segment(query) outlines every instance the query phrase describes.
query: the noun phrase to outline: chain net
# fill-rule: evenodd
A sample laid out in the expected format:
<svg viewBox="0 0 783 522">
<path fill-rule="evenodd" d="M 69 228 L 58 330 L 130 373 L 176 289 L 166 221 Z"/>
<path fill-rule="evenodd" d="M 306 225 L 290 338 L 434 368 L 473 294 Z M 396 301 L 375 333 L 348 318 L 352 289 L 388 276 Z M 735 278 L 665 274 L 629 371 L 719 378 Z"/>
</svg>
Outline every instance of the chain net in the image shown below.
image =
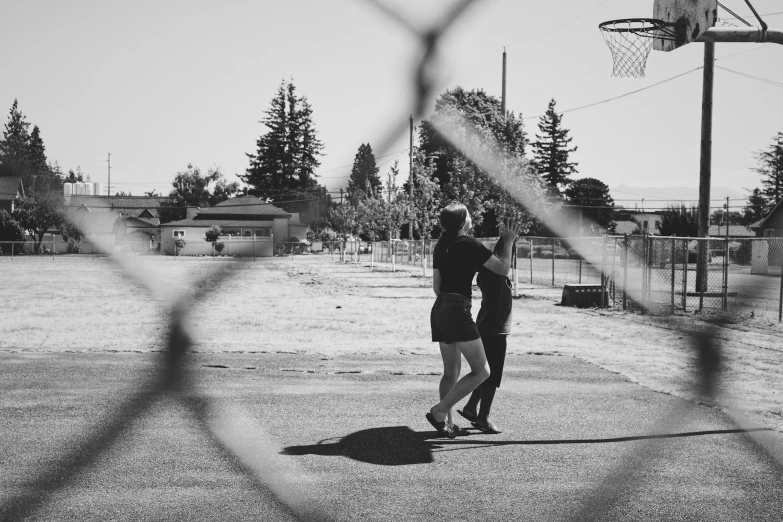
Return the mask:
<svg viewBox="0 0 783 522">
<path fill-rule="evenodd" d="M 612 76 L 621 77 L 641 78 L 645 76 L 646 64 L 655 37 L 660 37 L 661 31 L 655 22 L 643 19 L 630 19 L 605 22 L 599 26 L 602 35 L 611 52 L 613 60 L 613 71 Z"/>
<path fill-rule="evenodd" d="M 250 261 L 236 260 L 224 263 L 193 281 L 190 291 L 171 296 L 143 263 L 133 262 L 124 256 L 111 256 L 128 279 L 141 283 L 153 297 L 168 306 L 167 343 L 157 366 L 146 381 L 136 383 L 136 392 L 122 399 L 110 415 L 97 421 L 65 453 L 40 457 L 49 461 L 39 475 L 27 478 L 22 485 L 7 494 L 0 506 L 0 520 L 9 521 L 33 518 L 59 494 L 67 493 L 89 466 L 106 456 L 120 438 L 133 435 L 132 425 L 166 399 L 172 399 L 191 412 L 218 449 L 240 462 L 243 472 L 265 491 L 271 491 L 296 520 L 330 520 L 325 508 L 314 502 L 306 484 L 300 482 L 289 461 L 282 461 L 277 449 L 261 425 L 236 406 L 228 406 L 195 385 L 195 373 L 183 356 L 194 345 L 188 320 L 197 304 L 234 277 L 241 277 L 243 266 Z M 531 278 L 538 280 L 536 270 L 553 270 L 552 280 L 566 276 L 556 272 L 556 258 L 565 256 L 582 271 L 568 274 L 569 280 L 598 280 L 609 283 L 614 301 L 643 309 L 671 302 L 671 297 L 661 299 L 655 287 L 672 284 L 671 260 L 687 258 L 689 245 L 661 242 L 659 248 L 638 239 L 600 238 L 586 241 L 534 240 L 523 243 Z M 410 18 L 378 0 L 367 0 L 385 15 L 399 22 L 422 47 L 412 80 L 415 93 L 410 112 L 418 119 L 424 117 L 445 68 L 436 67 L 438 43 L 477 0 L 457 0 L 433 27 L 420 30 Z M 607 463 L 606 475 L 589 486 L 569 520 L 605 520 L 607 512 L 643 480 L 643 469 L 649 469 L 662 454 L 661 446 L 653 439 L 642 441 L 613 464 Z M 530 195 L 510 185 L 491 158 L 502 156 L 502 150 L 484 151 L 474 148 L 477 141 L 443 126 L 438 131 L 542 220 L 559 237 L 574 237 L 567 224 L 580 221 L 564 207 L 557 218 Z M 680 326 L 684 347 L 691 350 L 696 361 L 691 389 L 705 400 L 717 400 L 714 389 L 723 357 L 715 327 L 701 325 L 697 327 Z M 642 76 L 652 40 L 634 31 L 603 31 L 615 58 L 615 75 Z M 750 429 L 740 417 L 728 411 L 739 432 L 772 461 L 783 463 L 779 449 Z M 687 418 L 694 404 L 684 401 L 656 423 L 662 434 L 674 430 Z M 680 283 L 688 274 L 687 266 L 674 269 L 674 284 L 681 292 L 679 306 L 692 306 L 690 291 L 693 279 Z M 378 150 L 385 154 L 399 136 L 408 130 L 407 114 L 391 127 Z M 382 255 L 415 262 L 417 252 L 392 245 Z M 720 291 L 710 277 L 708 293 Z M 728 255 L 737 259 L 741 254 L 736 247 Z M 257 444 L 259 436 L 267 443 Z"/>
</svg>

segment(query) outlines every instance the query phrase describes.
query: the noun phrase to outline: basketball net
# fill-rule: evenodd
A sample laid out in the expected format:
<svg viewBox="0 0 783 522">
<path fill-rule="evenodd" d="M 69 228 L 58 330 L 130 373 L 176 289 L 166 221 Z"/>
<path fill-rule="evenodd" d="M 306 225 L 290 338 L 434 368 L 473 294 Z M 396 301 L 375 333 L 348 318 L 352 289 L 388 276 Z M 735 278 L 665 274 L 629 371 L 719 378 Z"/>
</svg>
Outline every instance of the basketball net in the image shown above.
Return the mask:
<svg viewBox="0 0 783 522">
<path fill-rule="evenodd" d="M 626 19 L 624 20 L 615 20 L 602 23 L 599 27 L 613 57 L 613 69 L 612 76 L 640 78 L 645 76 L 646 63 L 655 38 L 669 39 L 673 37 L 661 21 L 649 19 Z"/>
</svg>

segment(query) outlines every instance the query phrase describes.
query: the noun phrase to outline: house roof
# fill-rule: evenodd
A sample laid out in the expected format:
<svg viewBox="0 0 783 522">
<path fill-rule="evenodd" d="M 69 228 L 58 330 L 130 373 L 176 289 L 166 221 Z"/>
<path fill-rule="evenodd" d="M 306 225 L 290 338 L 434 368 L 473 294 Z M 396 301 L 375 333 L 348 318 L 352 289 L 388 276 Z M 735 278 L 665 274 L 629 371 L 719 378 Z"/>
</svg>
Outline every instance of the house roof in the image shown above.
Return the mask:
<svg viewBox="0 0 783 522">
<path fill-rule="evenodd" d="M 119 213 L 111 211 L 105 212 L 96 212 L 86 211 L 86 212 L 71 213 L 71 218 L 75 225 L 81 230 L 83 234 L 97 234 L 110 233 L 113 231 L 116 220 L 120 217 Z"/>
<path fill-rule="evenodd" d="M 745 226 L 737 225 L 730 225 L 728 233 L 729 237 L 754 237 L 755 233 Z M 708 235 L 715 237 L 722 237 L 726 235 L 726 226 L 710 225 Z"/>
<path fill-rule="evenodd" d="M 123 221 L 127 229 L 144 229 L 157 228 L 157 225 L 150 224 L 150 223 L 141 219 L 134 217 L 127 217 L 123 219 Z"/>
<path fill-rule="evenodd" d="M 14 200 L 19 193 L 24 198 L 24 192 L 21 178 L 17 177 L 0 177 L 0 200 L 10 201 Z"/>
<path fill-rule="evenodd" d="M 235 220 L 240 214 L 244 219 L 279 218 L 290 218 L 291 214 L 271 204 L 265 202 L 254 196 L 243 196 L 229 199 L 219 203 L 212 207 L 200 209 L 199 210 L 195 219 L 212 219 L 218 216 L 232 216 Z"/>
<path fill-rule="evenodd" d="M 115 210 L 126 216 L 137 217 L 146 210 L 154 217 L 159 217 L 159 210 L 162 203 L 168 201 L 169 197 L 157 196 L 97 196 L 73 195 L 68 198 L 67 206 L 72 207 L 77 207 L 84 205 L 92 210 L 101 211 Z"/>
<path fill-rule="evenodd" d="M 781 199 L 769 213 L 765 217 L 758 221 L 750 225 L 749 228 L 754 229 L 762 228 L 768 219 L 780 209 L 783 204 L 783 199 Z"/>
<path fill-rule="evenodd" d="M 185 220 L 174 221 L 159 225 L 161 227 L 208 227 L 214 224 L 224 227 L 249 228 L 270 228 L 274 223 L 270 220 L 265 220 L 255 219 L 251 220 L 239 219 L 183 219 Z"/>
</svg>

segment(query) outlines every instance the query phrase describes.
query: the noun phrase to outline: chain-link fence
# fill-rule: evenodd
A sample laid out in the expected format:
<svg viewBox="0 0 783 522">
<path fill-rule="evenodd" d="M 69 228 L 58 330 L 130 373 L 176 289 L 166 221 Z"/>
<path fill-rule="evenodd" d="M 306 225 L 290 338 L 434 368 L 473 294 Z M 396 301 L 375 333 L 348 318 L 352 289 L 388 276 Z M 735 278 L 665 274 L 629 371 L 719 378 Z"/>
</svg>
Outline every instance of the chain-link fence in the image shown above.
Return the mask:
<svg viewBox="0 0 783 522">
<path fill-rule="evenodd" d="M 572 240 L 528 238 L 527 258 L 521 242 L 517 260 L 529 259 L 529 266 L 517 266 L 520 275 L 528 268 L 531 282 L 599 281 L 604 289 L 608 283 L 614 306 L 637 307 L 650 311 L 666 306 L 688 310 L 707 306 L 746 310 L 745 301 L 769 300 L 770 309 L 780 305 L 769 292 L 780 291 L 780 246 L 777 242 L 732 241 L 659 238 L 605 238 Z M 327 512 L 311 501 L 307 490 L 284 472 L 272 445 L 247 444 L 247 431 L 263 432 L 262 428 L 234 411 L 218 406 L 211 398 L 198 391 L 184 354 L 194 345 L 186 320 L 195 306 L 238 271 L 242 261 L 214 264 L 216 268 L 193 283 L 191 292 L 170 303 L 170 297 L 161 293 L 156 282 L 125 254 L 110 257 L 121 266 L 126 274 L 142 283 L 163 302 L 169 302 L 168 342 L 158 367 L 149 380 L 137 383 L 135 394 L 126 397 L 109 418 L 100 420 L 64 453 L 51 457 L 45 470 L 8 495 L 0 508 L 0 520 L 18 520 L 32 516 L 58 492 L 66 491 L 90 465 L 97 461 L 165 396 L 174 397 L 192 412 L 217 446 L 240 460 L 246 473 L 271 490 L 300 520 L 328 520 Z M 402 24 L 422 49 L 412 80 L 415 94 L 411 114 L 421 120 L 445 69 L 435 63 L 440 40 L 476 1 L 460 0 L 451 4 L 438 23 L 420 30 L 416 22 L 386 4 L 371 0 L 382 14 Z M 612 507 L 641 484 L 640 461 L 650 466 L 661 454 L 655 439 L 638 442 L 608 470 L 574 510 L 570 520 L 602 520 Z M 721 366 L 721 349 L 713 326 L 694 328 L 681 325 L 683 336 L 695 355 L 697 372 L 691 385 L 694 394 L 716 402 L 715 385 Z M 364 251 L 361 242 L 350 255 L 341 247 L 339 255 L 371 256 L 400 263 L 418 263 L 416 245 L 393 242 Z M 436 130 L 485 171 L 502 182 L 503 177 L 489 160 L 493 153 L 480 154 L 466 141 L 471 137 L 452 135 L 446 127 Z M 568 229 L 540 209 L 540 203 L 511 187 L 507 190 L 561 237 L 569 237 Z M 783 464 L 779 449 L 750 430 L 739 430 L 764 455 Z M 681 406 L 662 417 L 656 425 L 662 434 L 667 432 L 688 416 L 687 406 Z M 381 156 L 408 126 L 407 114 L 391 128 L 377 150 Z M 422 243 L 418 259 L 423 263 L 431 254 L 432 244 Z M 701 259 L 693 262 L 692 252 L 702 244 L 707 244 Z M 739 429 L 744 422 L 732 416 Z M 100 250 L 113 253 L 113 247 Z"/>
</svg>

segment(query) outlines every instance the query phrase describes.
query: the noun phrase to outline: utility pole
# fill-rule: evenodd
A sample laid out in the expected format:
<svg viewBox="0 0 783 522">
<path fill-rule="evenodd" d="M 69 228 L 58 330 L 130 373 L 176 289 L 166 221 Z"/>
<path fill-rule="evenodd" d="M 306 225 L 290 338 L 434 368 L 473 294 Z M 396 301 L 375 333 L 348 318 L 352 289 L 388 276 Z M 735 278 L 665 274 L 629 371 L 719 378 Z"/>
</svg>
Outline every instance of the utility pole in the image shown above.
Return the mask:
<svg viewBox="0 0 783 522">
<path fill-rule="evenodd" d="M 409 192 L 411 208 L 411 215 L 409 221 L 408 232 L 409 240 L 413 240 L 413 222 L 415 210 L 413 207 L 413 119 L 411 114 L 409 120 L 410 133 L 409 134 Z"/>
<path fill-rule="evenodd" d="M 725 214 L 726 228 L 726 236 L 727 242 L 729 238 L 730 216 L 729 210 L 730 206 L 730 197 L 726 197 L 726 210 L 724 216 Z M 728 251 L 727 254 L 725 255 L 728 255 Z"/>
<path fill-rule="evenodd" d="M 112 195 L 111 194 L 111 166 L 110 159 L 111 155 L 112 154 L 108 153 L 108 161 L 107 159 L 108 165 L 108 196 Z"/>
<path fill-rule="evenodd" d="M 506 73 L 507 69 L 506 64 L 506 51 L 504 47 L 503 51 L 502 64 L 502 92 L 501 109 L 502 115 L 505 121 L 506 115 Z"/>
<path fill-rule="evenodd" d="M 709 227 L 709 214 L 711 179 L 712 140 L 712 124 L 714 80 L 715 42 L 706 42 L 704 56 L 703 91 L 701 135 L 701 150 L 698 218 L 698 237 L 703 238 L 708 237 Z M 698 291 L 707 291 L 707 241 L 699 241 L 696 282 Z"/>
</svg>

